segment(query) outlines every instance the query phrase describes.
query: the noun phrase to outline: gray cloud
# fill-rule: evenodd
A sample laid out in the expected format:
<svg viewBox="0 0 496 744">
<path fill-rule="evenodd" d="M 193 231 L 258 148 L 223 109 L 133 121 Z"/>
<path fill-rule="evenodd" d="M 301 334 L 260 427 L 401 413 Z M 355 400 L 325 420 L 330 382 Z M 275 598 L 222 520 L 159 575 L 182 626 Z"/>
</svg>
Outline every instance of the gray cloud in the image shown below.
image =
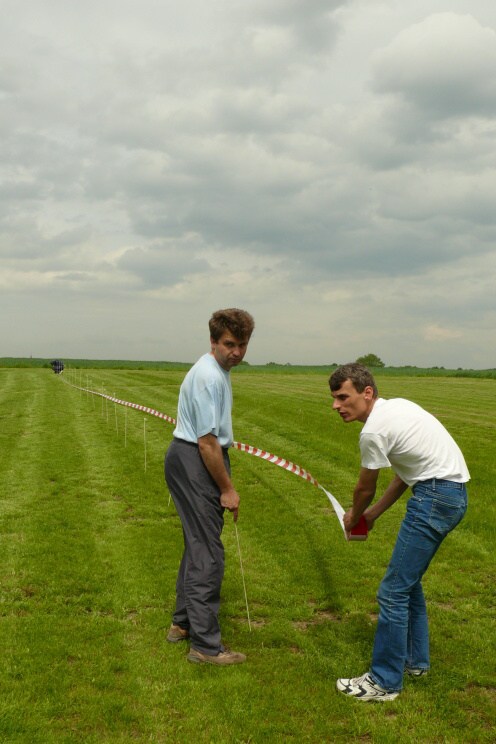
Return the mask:
<svg viewBox="0 0 496 744">
<path fill-rule="evenodd" d="M 68 308 L 54 331 L 68 348 L 78 340 L 65 329 L 73 304 L 87 314 L 78 357 L 104 347 L 105 332 L 121 358 L 122 323 L 139 338 L 132 357 L 195 358 L 202 342 L 195 325 L 217 306 L 232 304 L 250 307 L 257 317 L 258 360 L 299 361 L 344 360 L 379 345 L 390 362 L 402 362 L 412 350 L 399 337 L 398 326 L 407 327 L 418 358 L 440 364 L 465 347 L 479 364 L 491 357 L 490 344 L 479 350 L 481 335 L 474 331 L 477 302 L 484 329 L 496 327 L 489 276 L 494 268 L 496 175 L 495 116 L 496 9 L 474 0 L 468 13 L 457 11 L 465 4 L 444 0 L 392 6 L 382 3 L 275 0 L 204 2 L 145 2 L 139 11 L 132 0 L 89 1 L 83 7 L 51 0 L 43 4 L 6 0 L 0 38 L 0 250 L 2 295 L 14 304 L 39 303 L 39 317 L 49 317 L 51 301 Z M 23 341 L 42 350 L 48 342 L 20 313 L 17 337 L 6 340 L 15 354 Z M 164 308 L 183 317 L 189 331 L 176 349 L 174 322 L 159 323 Z M 330 319 L 348 330 L 335 341 Z M 160 353 L 153 346 L 157 338 L 168 339 Z M 146 316 L 149 340 L 139 330 Z M 360 318 L 375 319 L 365 332 Z M 445 276 L 457 291 L 445 289 Z"/>
<path fill-rule="evenodd" d="M 248 11 L 258 26 L 262 45 L 264 40 L 263 35 L 267 36 L 266 43 L 270 40 L 271 34 L 273 42 L 277 40 L 277 36 L 274 32 L 274 28 L 283 29 L 288 32 L 290 42 L 312 56 L 318 55 L 332 47 L 336 39 L 339 27 L 334 15 L 336 10 L 344 7 L 348 4 L 347 0 L 309 0 L 303 4 L 297 0 L 274 0 L 267 2 L 257 0 Z"/>
<path fill-rule="evenodd" d="M 496 111 L 496 82 L 493 72 L 496 66 L 496 30 L 481 25 L 472 15 L 460 15 L 453 13 L 437 13 L 400 32 L 390 45 L 376 54 L 374 86 L 378 92 L 397 95 L 410 102 L 435 120 L 461 116 L 492 116 Z"/>
<path fill-rule="evenodd" d="M 209 263 L 188 251 L 183 250 L 162 244 L 148 249 L 138 248 L 127 250 L 120 259 L 116 262 L 117 268 L 130 272 L 141 280 L 146 287 L 161 287 L 172 286 L 181 281 L 186 277 L 192 274 L 200 274 L 210 268 Z"/>
</svg>

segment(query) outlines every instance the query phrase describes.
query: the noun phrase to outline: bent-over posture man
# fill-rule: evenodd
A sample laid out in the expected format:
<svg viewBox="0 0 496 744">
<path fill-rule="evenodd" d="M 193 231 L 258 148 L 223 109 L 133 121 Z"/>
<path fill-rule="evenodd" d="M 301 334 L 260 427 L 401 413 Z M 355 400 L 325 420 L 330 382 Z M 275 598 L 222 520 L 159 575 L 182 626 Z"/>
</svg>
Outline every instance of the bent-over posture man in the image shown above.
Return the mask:
<svg viewBox="0 0 496 744">
<path fill-rule="evenodd" d="M 351 530 L 363 514 L 370 530 L 377 518 L 398 500 L 409 486 L 412 491 L 389 565 L 378 591 L 379 613 L 370 671 L 357 678 L 337 679 L 337 690 L 356 699 L 386 701 L 395 699 L 402 688 L 404 672 L 416 677 L 426 673 L 430 665 L 427 615 L 421 580 L 438 548 L 446 536 L 463 519 L 467 506 L 466 483 L 470 477 L 461 451 L 451 436 L 438 420 L 415 403 L 402 399 L 380 399 L 374 379 L 365 367 L 357 363 L 341 366 L 331 376 L 329 382 L 334 401 L 333 406 L 345 423 L 359 421 L 365 424 L 360 435 L 361 467 L 358 481 L 354 490 L 352 507 L 344 516 L 345 529 Z M 395 476 L 379 500 L 370 507 L 375 494 L 379 469 L 392 466 Z"/>
<path fill-rule="evenodd" d="M 224 549 L 221 540 L 225 509 L 230 510 L 237 521 L 240 498 L 231 481 L 228 449 L 233 441 L 231 414 L 232 400 L 230 370 L 243 360 L 254 326 L 253 317 L 245 311 L 233 308 L 216 311 L 209 320 L 211 351 L 202 356 L 188 372 L 180 388 L 177 423 L 165 460 L 165 478 L 183 526 L 184 549 L 176 584 L 176 607 L 167 640 L 172 643 L 190 639 L 191 647 L 187 657 L 190 662 L 226 665 L 242 663 L 246 658 L 243 654 L 232 651 L 222 644 L 218 618 L 221 586 L 224 573 Z"/>
</svg>

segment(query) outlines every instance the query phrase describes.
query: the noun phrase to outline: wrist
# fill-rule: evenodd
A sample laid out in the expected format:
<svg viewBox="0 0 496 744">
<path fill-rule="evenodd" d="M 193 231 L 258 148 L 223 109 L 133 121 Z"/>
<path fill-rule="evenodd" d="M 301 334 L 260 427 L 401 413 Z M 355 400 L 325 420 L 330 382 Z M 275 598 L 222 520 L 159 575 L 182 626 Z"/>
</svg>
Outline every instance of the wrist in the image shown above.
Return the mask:
<svg viewBox="0 0 496 744">
<path fill-rule="evenodd" d="M 363 510 L 358 510 L 352 509 L 350 515 L 351 519 L 354 523 L 358 522 L 363 513 Z"/>
<path fill-rule="evenodd" d="M 379 515 L 374 507 L 371 506 L 365 510 L 364 515 L 369 518 L 375 520 Z"/>
</svg>

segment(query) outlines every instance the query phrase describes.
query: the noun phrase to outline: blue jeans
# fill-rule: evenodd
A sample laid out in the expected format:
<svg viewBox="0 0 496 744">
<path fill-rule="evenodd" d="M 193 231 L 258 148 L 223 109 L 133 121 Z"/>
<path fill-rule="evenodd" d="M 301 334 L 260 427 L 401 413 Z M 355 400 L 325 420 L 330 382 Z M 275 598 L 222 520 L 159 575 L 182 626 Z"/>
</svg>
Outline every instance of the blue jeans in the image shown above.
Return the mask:
<svg viewBox="0 0 496 744">
<path fill-rule="evenodd" d="M 375 682 L 388 691 L 401 691 L 405 666 L 420 669 L 429 669 L 429 643 L 427 613 L 421 580 L 438 548 L 448 533 L 455 528 L 464 516 L 467 506 L 467 493 L 465 484 L 436 479 L 417 483 L 412 489 L 413 493 L 408 502 L 406 514 L 400 528 L 391 560 L 379 588 L 377 597 L 380 609 L 374 644 L 373 655 L 370 673 Z"/>
</svg>

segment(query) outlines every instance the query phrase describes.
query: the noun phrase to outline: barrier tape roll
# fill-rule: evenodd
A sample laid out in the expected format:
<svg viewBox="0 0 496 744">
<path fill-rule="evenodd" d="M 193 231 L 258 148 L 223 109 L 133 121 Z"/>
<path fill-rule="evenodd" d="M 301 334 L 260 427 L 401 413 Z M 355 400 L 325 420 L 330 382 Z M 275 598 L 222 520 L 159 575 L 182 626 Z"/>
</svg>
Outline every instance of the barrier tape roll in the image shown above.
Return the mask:
<svg viewBox="0 0 496 744">
<path fill-rule="evenodd" d="M 300 466 L 269 452 L 253 446 L 235 441 L 233 441 L 231 447 L 240 451 L 265 460 L 282 468 L 302 478 L 321 490 L 325 493 L 331 504 L 340 524 L 346 539 L 355 540 L 363 540 L 366 536 L 366 526 L 364 534 L 363 520 L 360 524 L 360 531 L 354 536 L 354 529 L 348 538 L 344 525 L 343 518 L 345 511 L 336 498 L 317 481 L 310 473 Z M 171 424 L 176 425 L 176 419 L 152 408 L 119 399 L 109 395 L 78 386 L 64 380 L 65 383 L 78 390 L 101 397 L 117 404 L 135 409 L 164 420 Z"/>
</svg>

